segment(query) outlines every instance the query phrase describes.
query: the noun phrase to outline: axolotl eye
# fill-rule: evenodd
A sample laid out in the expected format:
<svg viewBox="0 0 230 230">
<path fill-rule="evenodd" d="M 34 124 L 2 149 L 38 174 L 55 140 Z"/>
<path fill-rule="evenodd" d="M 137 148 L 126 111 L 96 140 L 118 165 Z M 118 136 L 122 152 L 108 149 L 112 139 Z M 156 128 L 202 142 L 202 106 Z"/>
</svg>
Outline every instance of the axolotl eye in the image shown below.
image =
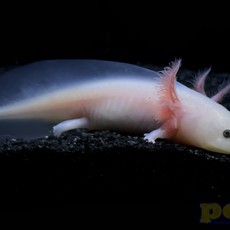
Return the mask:
<svg viewBox="0 0 230 230">
<path fill-rule="evenodd" d="M 226 138 L 230 138 L 230 129 L 227 129 L 223 131 L 223 136 Z"/>
</svg>

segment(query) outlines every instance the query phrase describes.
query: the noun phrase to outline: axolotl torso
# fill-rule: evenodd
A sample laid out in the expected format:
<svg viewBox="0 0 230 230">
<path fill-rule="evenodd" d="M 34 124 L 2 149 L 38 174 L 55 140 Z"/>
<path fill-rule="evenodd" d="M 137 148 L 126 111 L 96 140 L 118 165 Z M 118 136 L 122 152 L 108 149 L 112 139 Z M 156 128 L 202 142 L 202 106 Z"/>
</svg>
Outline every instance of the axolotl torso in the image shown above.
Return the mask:
<svg viewBox="0 0 230 230">
<path fill-rule="evenodd" d="M 135 65 L 117 62 L 94 60 L 52 60 L 37 62 L 4 72 L 0 77 L 0 125 L 1 129 L 0 134 L 27 137 L 34 137 L 47 134 L 47 130 L 53 126 L 53 134 L 58 137 L 64 132 L 72 129 L 85 128 L 96 130 L 112 130 L 138 134 L 142 134 L 147 141 L 154 143 L 157 138 L 164 138 L 176 142 L 194 146 L 221 153 L 230 153 L 230 112 L 218 103 L 227 91 L 229 87 L 224 88 L 211 98 L 206 97 L 204 89 L 204 83 L 209 70 L 199 75 L 194 85 L 195 90 L 191 89 L 176 81 L 176 75 L 182 61 L 177 60 L 160 72 L 155 71 Z M 18 126 L 19 122 L 23 125 Z"/>
</svg>

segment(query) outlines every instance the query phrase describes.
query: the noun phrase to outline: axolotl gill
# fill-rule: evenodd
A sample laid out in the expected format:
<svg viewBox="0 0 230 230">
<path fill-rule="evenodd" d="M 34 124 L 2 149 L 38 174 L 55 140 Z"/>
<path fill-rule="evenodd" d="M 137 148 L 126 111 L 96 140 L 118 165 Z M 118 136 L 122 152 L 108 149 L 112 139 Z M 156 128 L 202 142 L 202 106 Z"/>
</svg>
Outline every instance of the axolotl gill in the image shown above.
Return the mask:
<svg viewBox="0 0 230 230">
<path fill-rule="evenodd" d="M 189 88 L 175 80 L 181 64 L 181 60 L 177 59 L 161 71 L 155 71 L 135 65 L 118 62 L 98 60 L 48 60 L 35 62 L 3 72 L 0 76 L 0 133 L 1 137 L 11 136 L 16 137 L 32 138 L 47 135 L 52 128 L 53 135 L 59 137 L 63 132 L 74 129 L 83 128 L 94 130 L 110 130 L 144 135 L 144 139 L 153 143 L 159 138 L 170 140 L 174 142 L 197 147 L 215 152 L 230 154 L 230 113 L 225 107 L 218 103 L 229 90 L 229 85 L 222 89 L 211 98 L 207 97 L 204 89 L 205 81 L 210 69 L 199 74 L 194 83 L 194 89 Z"/>
</svg>

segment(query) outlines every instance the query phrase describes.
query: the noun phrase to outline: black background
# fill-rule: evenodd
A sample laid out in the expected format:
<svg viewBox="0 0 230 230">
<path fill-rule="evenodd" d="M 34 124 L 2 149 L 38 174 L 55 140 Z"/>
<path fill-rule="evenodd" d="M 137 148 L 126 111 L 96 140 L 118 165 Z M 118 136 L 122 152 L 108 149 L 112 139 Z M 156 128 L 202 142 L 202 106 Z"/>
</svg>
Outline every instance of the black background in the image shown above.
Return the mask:
<svg viewBox="0 0 230 230">
<path fill-rule="evenodd" d="M 229 71 L 228 57 L 230 52 L 229 37 L 228 7 L 223 4 L 205 5 L 187 2 L 178 4 L 165 2 L 157 3 L 136 2 L 102 1 L 87 1 L 78 1 L 72 4 L 57 3 L 53 4 L 29 3 L 25 5 L 15 3 L 1 8 L 0 64 L 4 66 L 18 63 L 22 64 L 37 60 L 63 58 L 92 58 L 123 61 L 132 63 L 157 64 L 165 66 L 171 61 L 178 57 L 182 58 L 184 67 L 197 69 L 210 66 L 219 71 Z"/>
<path fill-rule="evenodd" d="M 44 4 L 38 2 L 13 4 L 1 5 L 0 22 L 0 63 L 1 67 L 11 66 L 17 64 L 23 64 L 38 60 L 68 58 L 75 59 L 82 58 L 99 59 L 121 61 L 137 64 L 150 64 L 164 66 L 176 58 L 182 58 L 182 64 L 185 68 L 196 71 L 211 66 L 215 72 L 230 72 L 229 60 L 230 44 L 228 7 L 224 5 L 202 5 L 187 1 L 181 4 L 162 2 L 158 5 L 154 2 L 133 2 L 127 3 L 115 1 L 86 1 L 79 2 Z M 166 202 L 161 201 L 157 206 L 155 202 L 155 209 L 163 209 L 162 217 L 164 217 L 166 210 L 172 214 L 176 208 L 179 214 L 175 214 L 175 218 L 181 221 L 181 215 L 184 214 L 183 218 L 191 220 L 190 215 L 195 216 L 194 221 L 199 223 L 199 205 L 202 200 L 196 200 L 188 204 L 175 201 L 171 204 L 164 195 Z M 199 196 L 204 198 L 207 187 L 203 188 L 201 183 L 201 188 Z M 14 164 L 20 169 L 16 160 Z M 222 203 L 230 202 L 225 199 Z M 146 200 L 139 197 L 139 200 Z M 198 174 L 194 180 L 200 176 Z M 143 196 L 144 192 L 139 193 Z"/>
</svg>

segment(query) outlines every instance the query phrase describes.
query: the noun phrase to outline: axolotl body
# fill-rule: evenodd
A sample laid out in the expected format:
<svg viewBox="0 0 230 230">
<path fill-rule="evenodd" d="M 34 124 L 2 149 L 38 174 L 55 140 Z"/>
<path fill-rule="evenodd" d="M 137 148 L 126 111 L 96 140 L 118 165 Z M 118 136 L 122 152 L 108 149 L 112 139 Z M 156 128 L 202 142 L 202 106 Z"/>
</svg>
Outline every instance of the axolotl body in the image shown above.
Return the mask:
<svg viewBox="0 0 230 230">
<path fill-rule="evenodd" d="M 159 138 L 168 139 L 178 143 L 194 146 L 216 152 L 230 154 L 230 112 L 224 107 L 218 103 L 229 89 L 228 85 L 211 98 L 207 97 L 204 90 L 205 80 L 210 70 L 205 71 L 198 76 L 194 84 L 193 90 L 176 81 L 176 76 L 181 64 L 181 60 L 176 60 L 168 67 L 159 72 L 131 64 L 117 62 L 97 60 L 48 60 L 33 63 L 3 72 L 0 77 L 0 133 L 3 137 L 7 135 L 30 138 L 45 135 L 53 126 L 53 134 L 58 137 L 64 132 L 72 129 L 83 128 L 94 130 L 111 130 L 144 135 L 144 139 L 153 143 Z"/>
</svg>

